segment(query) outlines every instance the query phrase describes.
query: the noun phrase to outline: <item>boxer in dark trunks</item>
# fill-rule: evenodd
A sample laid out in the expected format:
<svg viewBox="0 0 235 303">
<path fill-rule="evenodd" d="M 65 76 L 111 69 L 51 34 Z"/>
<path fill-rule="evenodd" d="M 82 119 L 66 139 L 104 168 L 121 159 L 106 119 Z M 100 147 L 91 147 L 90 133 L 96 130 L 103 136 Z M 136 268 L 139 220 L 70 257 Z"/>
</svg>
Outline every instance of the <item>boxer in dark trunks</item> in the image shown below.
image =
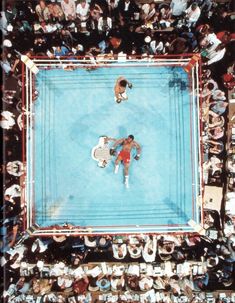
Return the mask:
<svg viewBox="0 0 235 303">
<path fill-rule="evenodd" d="M 115 149 L 117 146 L 122 145 L 122 150 L 119 152 L 117 157 L 115 161 L 115 169 L 114 171 L 116 175 L 118 173 L 119 165 L 120 161 L 122 161 L 124 165 L 124 182 L 127 188 L 128 186 L 129 188 L 129 176 L 128 172 L 129 172 L 130 159 L 130 155 L 132 148 L 136 148 L 137 152 L 136 156 L 134 158 L 135 160 L 139 160 L 141 151 L 141 148 L 139 144 L 135 141 L 134 140 L 134 136 L 129 134 L 128 138 L 122 138 L 116 141 L 110 151 L 111 154 L 114 155 L 116 154 Z"/>
</svg>

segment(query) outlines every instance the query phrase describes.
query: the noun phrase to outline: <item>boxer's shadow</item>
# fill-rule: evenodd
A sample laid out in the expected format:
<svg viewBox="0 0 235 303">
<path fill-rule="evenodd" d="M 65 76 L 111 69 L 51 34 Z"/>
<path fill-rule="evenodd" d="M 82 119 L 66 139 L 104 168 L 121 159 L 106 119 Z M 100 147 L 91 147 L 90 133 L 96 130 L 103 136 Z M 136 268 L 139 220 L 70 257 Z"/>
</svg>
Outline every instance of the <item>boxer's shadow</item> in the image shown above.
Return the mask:
<svg viewBox="0 0 235 303">
<path fill-rule="evenodd" d="M 128 136 L 126 128 L 122 126 L 121 125 L 118 129 L 119 137 L 122 138 L 123 137 L 127 137 Z"/>
</svg>

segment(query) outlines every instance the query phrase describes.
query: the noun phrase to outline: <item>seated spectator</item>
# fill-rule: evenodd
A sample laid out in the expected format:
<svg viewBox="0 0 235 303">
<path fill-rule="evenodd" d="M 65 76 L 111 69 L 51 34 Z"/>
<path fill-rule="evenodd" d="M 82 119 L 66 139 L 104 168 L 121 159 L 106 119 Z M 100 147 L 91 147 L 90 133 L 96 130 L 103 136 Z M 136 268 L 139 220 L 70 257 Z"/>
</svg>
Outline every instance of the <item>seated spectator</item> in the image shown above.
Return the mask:
<svg viewBox="0 0 235 303">
<path fill-rule="evenodd" d="M 88 287 L 89 283 L 88 277 L 85 275 L 84 274 L 82 278 L 78 278 L 74 281 L 72 286 L 73 288 L 74 293 L 78 295 L 85 294 Z"/>
<path fill-rule="evenodd" d="M 220 115 L 224 114 L 227 108 L 228 104 L 227 102 L 221 101 L 215 101 L 210 103 L 210 108 L 209 115 L 213 116 L 214 117 L 218 117 L 216 116 Z"/>
<path fill-rule="evenodd" d="M 110 248 L 111 246 L 111 237 L 109 236 L 104 236 L 106 235 L 102 236 L 101 236 L 97 238 L 97 244 L 98 248 L 102 251 L 102 250 L 106 250 Z"/>
<path fill-rule="evenodd" d="M 61 29 L 60 35 L 60 39 L 64 46 L 67 47 L 68 50 L 72 49 L 73 45 L 75 41 L 75 40 L 69 30 L 63 29 Z"/>
<path fill-rule="evenodd" d="M 144 24 L 145 24 L 150 21 L 153 21 L 154 23 L 154 17 L 156 13 L 155 3 L 153 2 L 149 3 L 146 3 L 142 5 L 140 15 L 142 17 L 140 17 Z"/>
<path fill-rule="evenodd" d="M 150 290 L 153 286 L 153 278 L 150 277 L 146 275 L 141 275 L 141 277 L 139 279 L 139 287 L 141 291 L 146 291 Z"/>
<path fill-rule="evenodd" d="M 14 184 L 12 185 L 6 189 L 4 195 L 8 195 L 12 198 L 19 197 L 21 196 L 21 189 L 20 185 L 16 184 Z"/>
<path fill-rule="evenodd" d="M 12 1 L 8 0 L 7 2 L 6 0 L 5 7 L 5 16 L 7 20 L 8 24 L 13 23 L 14 19 L 15 20 L 17 16 L 17 9 L 15 5 L 14 1 Z"/>
<path fill-rule="evenodd" d="M 134 291 L 139 291 L 139 277 L 135 275 L 128 275 L 126 278 L 127 287 L 131 290 Z"/>
<path fill-rule="evenodd" d="M 186 20 L 186 24 L 190 27 L 194 27 L 196 24 L 201 14 L 201 11 L 197 3 L 195 2 L 193 2 L 185 11 L 186 15 L 185 16 Z"/>
<path fill-rule="evenodd" d="M 179 285 L 181 290 L 190 300 L 193 299 L 194 284 L 193 283 L 192 279 L 188 277 L 184 277 L 178 281 Z"/>
<path fill-rule="evenodd" d="M 215 154 L 219 154 L 224 150 L 224 146 L 223 142 L 219 141 L 209 140 L 207 140 L 207 143 L 209 147 L 209 153 Z"/>
<path fill-rule="evenodd" d="M 50 284 L 48 279 L 39 279 L 33 278 L 32 283 L 32 290 L 33 294 L 38 295 L 43 295 L 50 292 L 51 288 L 51 284 Z"/>
<path fill-rule="evenodd" d="M 99 32 L 102 36 L 103 33 L 105 36 L 108 36 L 109 33 L 112 28 L 112 20 L 111 18 L 107 16 L 108 15 L 104 13 L 98 20 L 98 28 Z"/>
<path fill-rule="evenodd" d="M 4 129 L 8 130 L 12 129 L 15 124 L 15 115 L 11 112 L 7 111 L 3 111 L 1 112 L 1 116 L 0 125 L 2 129 Z"/>
<path fill-rule="evenodd" d="M 216 100 L 224 101 L 226 100 L 225 93 L 225 92 L 218 89 L 217 89 L 212 92 L 212 96 L 213 100 L 215 100 L 218 101 Z"/>
<path fill-rule="evenodd" d="M 99 288 L 100 291 L 109 291 L 110 289 L 111 284 L 110 281 L 110 277 L 107 275 L 100 275 L 97 280 L 96 283 L 96 284 Z"/>
<path fill-rule="evenodd" d="M 171 21 L 172 12 L 170 6 L 167 4 L 164 3 L 159 6 L 160 12 L 159 18 L 160 24 L 166 23 L 165 24 L 165 26 L 168 27 L 170 26 L 172 19 Z"/>
<path fill-rule="evenodd" d="M 155 235 L 153 237 L 148 239 L 145 244 L 142 251 L 142 255 L 146 263 L 147 262 L 154 262 L 156 257 L 157 243 L 157 239 Z"/>
<path fill-rule="evenodd" d="M 17 160 L 16 161 L 8 162 L 6 166 L 6 171 L 7 169 L 8 174 L 10 174 L 14 176 L 19 177 L 24 173 L 24 166 L 22 162 Z"/>
<path fill-rule="evenodd" d="M 209 279 L 209 274 L 207 273 L 202 276 L 198 277 L 197 276 L 195 277 L 193 282 L 194 286 L 194 288 L 196 291 L 200 291 L 205 290 L 206 286 L 208 285 Z"/>
<path fill-rule="evenodd" d="M 65 19 L 68 20 L 75 20 L 76 16 L 76 10 L 75 1 L 73 0 L 62 0 L 61 3 L 61 7 L 63 12 L 65 16 Z"/>
<path fill-rule="evenodd" d="M 53 21 L 57 21 L 59 22 L 64 20 L 64 15 L 63 11 L 61 7 L 58 3 L 49 3 L 47 6 L 49 10 L 51 17 L 51 18 Z"/>
<path fill-rule="evenodd" d="M 223 116 L 216 115 L 214 116 L 209 116 L 209 125 L 208 123 L 209 128 L 217 127 L 220 126 L 218 127 L 223 127 L 225 122 L 225 120 Z"/>
<path fill-rule="evenodd" d="M 203 163 L 203 167 L 204 175 L 205 185 L 206 183 L 207 185 L 209 176 L 215 176 L 213 175 L 217 172 L 220 172 L 221 174 L 222 170 L 223 164 L 219 158 L 214 155 L 210 158 L 210 159 Z"/>
<path fill-rule="evenodd" d="M 125 279 L 123 275 L 119 276 L 112 274 L 111 277 L 110 281 L 111 285 L 111 290 L 114 291 L 122 291 L 124 289 L 125 283 Z"/>
<path fill-rule="evenodd" d="M 153 280 L 153 288 L 156 290 L 164 290 L 166 285 L 166 281 L 165 281 L 164 277 L 156 276 L 158 277 L 154 277 Z"/>
<path fill-rule="evenodd" d="M 217 62 L 223 58 L 225 54 L 226 50 L 226 49 L 219 39 L 217 37 L 215 33 L 211 32 L 207 35 L 205 39 L 206 39 L 206 47 L 204 48 L 205 54 L 205 55 L 208 60 L 205 64 L 206 65 L 210 65 L 213 63 Z"/>
<path fill-rule="evenodd" d="M 31 285 L 29 284 L 31 284 L 30 281 L 26 281 L 28 280 L 24 277 L 22 277 L 17 281 L 16 286 L 17 292 L 24 294 L 26 294 L 28 292 Z"/>
<path fill-rule="evenodd" d="M 179 277 L 176 275 L 174 275 L 174 276 L 168 279 L 166 284 L 165 286 L 165 290 L 172 292 L 173 296 L 177 297 L 181 294 L 181 290 L 179 284 Z"/>
<path fill-rule="evenodd" d="M 161 39 L 161 36 L 160 36 L 156 34 L 155 33 L 154 37 L 150 43 L 150 45 L 151 53 L 155 55 L 160 54 L 164 54 L 165 48 L 164 49 L 163 39 Z"/>
<path fill-rule="evenodd" d="M 97 3 L 93 3 L 93 4 L 90 8 L 90 13 L 92 21 L 96 22 L 94 23 L 96 24 L 103 13 L 103 11 L 99 4 Z"/>
<path fill-rule="evenodd" d="M 212 140 L 216 140 L 222 138 L 224 135 L 224 128 L 219 126 L 213 128 L 211 128 L 208 130 L 208 134 L 209 138 L 214 139 Z"/>
<path fill-rule="evenodd" d="M 187 42 L 189 48 L 189 52 L 193 52 L 197 47 L 198 44 L 197 41 L 196 37 L 192 31 L 191 33 L 191 31 L 188 27 L 184 26 L 182 26 L 181 31 L 182 29 L 182 34 L 181 32 L 180 37 L 184 38 L 188 41 Z"/>
<path fill-rule="evenodd" d="M 131 257 L 131 258 L 136 259 L 137 259 L 141 257 L 142 253 L 143 246 L 139 243 L 140 244 L 130 244 L 130 242 L 127 246 L 128 251 Z"/>
<path fill-rule="evenodd" d="M 63 46 L 55 46 L 57 47 L 53 47 L 54 51 L 54 56 L 58 57 L 63 56 L 65 56 L 69 54 L 69 51 L 67 47 Z"/>
<path fill-rule="evenodd" d="M 121 243 L 123 244 L 112 244 L 113 256 L 116 259 L 124 259 L 126 257 L 127 253 L 127 247 L 125 243 Z"/>
<path fill-rule="evenodd" d="M 171 255 L 174 251 L 175 245 L 174 241 L 173 241 L 166 239 L 162 236 L 158 239 L 157 245 L 158 249 L 158 253 L 161 259 L 163 260 L 167 260 L 171 259 Z"/>
<path fill-rule="evenodd" d="M 89 236 L 85 235 L 84 237 L 84 241 L 85 245 L 89 248 L 93 248 L 97 247 L 97 237 L 95 236 Z"/>
<path fill-rule="evenodd" d="M 10 59 L 7 58 L 7 54 L 3 51 L 1 54 L 1 59 L 0 61 L 1 67 L 4 73 L 8 76 L 10 76 L 14 74 L 16 70 L 18 63 L 19 65 L 20 59 L 15 59 L 14 63 L 8 60 Z"/>
<path fill-rule="evenodd" d="M 26 254 L 28 249 L 27 249 L 26 245 L 20 244 L 22 245 L 16 246 L 10 250 L 6 251 L 8 252 L 6 253 L 10 255 L 10 267 L 16 269 L 14 268 L 19 268 L 21 264 L 22 259 L 24 258 Z"/>
<path fill-rule="evenodd" d="M 7 31 L 8 23 L 5 12 L 3 11 L 1 11 L 0 14 L 0 29 L 3 35 L 5 36 L 7 34 L 8 30 Z"/>
<path fill-rule="evenodd" d="M 87 0 L 82 0 L 81 2 L 77 4 L 76 10 L 77 18 L 82 22 L 86 21 L 89 18 L 90 12 L 89 10 L 90 8 L 89 4 L 85 1 Z"/>
<path fill-rule="evenodd" d="M 134 19 L 134 13 L 139 11 L 139 10 L 134 0 L 119 0 L 118 6 L 120 21 L 121 24 L 131 23 L 129 22 Z"/>
<path fill-rule="evenodd" d="M 106 0 L 108 5 L 108 15 L 112 20 L 113 21 L 119 20 L 118 19 L 118 4 L 119 0 Z"/>
<path fill-rule="evenodd" d="M 40 0 L 38 6 L 37 4 L 35 10 L 37 15 L 38 15 L 39 22 L 46 21 L 47 21 L 51 19 L 51 15 L 49 10 L 44 0 Z"/>
<path fill-rule="evenodd" d="M 62 291 L 67 289 L 71 287 L 73 283 L 73 278 L 67 275 L 60 275 L 57 279 L 57 283 L 59 287 L 59 290 Z"/>
<path fill-rule="evenodd" d="M 206 15 L 208 15 L 208 14 L 210 11 L 212 7 L 213 3 L 213 1 L 211 0 L 203 0 L 201 5 L 200 6 L 202 12 Z"/>
<path fill-rule="evenodd" d="M 207 79 L 204 84 L 202 93 L 201 94 L 201 95 L 203 98 L 209 96 L 207 95 L 212 95 L 214 91 L 218 89 L 218 84 L 212 79 Z"/>
<path fill-rule="evenodd" d="M 172 16 L 174 17 L 178 17 L 182 16 L 187 7 L 187 2 L 189 1 L 185 0 L 172 0 L 170 4 L 170 7 L 172 12 Z"/>
</svg>

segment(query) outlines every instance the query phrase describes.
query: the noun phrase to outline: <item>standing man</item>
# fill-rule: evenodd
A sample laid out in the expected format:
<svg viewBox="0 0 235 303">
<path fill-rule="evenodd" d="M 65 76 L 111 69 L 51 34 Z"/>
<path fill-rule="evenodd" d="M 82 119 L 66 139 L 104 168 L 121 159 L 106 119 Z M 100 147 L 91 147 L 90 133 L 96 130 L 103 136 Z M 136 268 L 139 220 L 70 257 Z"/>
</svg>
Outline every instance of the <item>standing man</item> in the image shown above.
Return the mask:
<svg viewBox="0 0 235 303">
<path fill-rule="evenodd" d="M 136 156 L 134 158 L 135 160 L 139 160 L 141 152 L 141 148 L 139 144 L 135 141 L 134 140 L 134 136 L 129 134 L 128 138 L 122 138 L 116 141 L 113 146 L 110 150 L 111 155 L 115 155 L 116 154 L 115 149 L 117 146 L 122 145 L 122 150 L 119 152 L 117 157 L 115 161 L 115 168 L 114 173 L 116 174 L 118 173 L 119 165 L 120 161 L 123 161 L 124 167 L 124 183 L 127 188 L 129 187 L 129 176 L 128 171 L 129 173 L 130 159 L 130 155 L 132 148 L 136 148 L 137 152 Z"/>
<path fill-rule="evenodd" d="M 126 89 L 127 85 L 131 90 L 132 86 L 132 82 L 131 84 L 128 80 L 121 76 L 117 80 L 114 89 L 115 96 L 115 100 L 118 104 L 119 103 L 124 100 L 127 100 L 128 98 L 126 93 Z"/>
</svg>

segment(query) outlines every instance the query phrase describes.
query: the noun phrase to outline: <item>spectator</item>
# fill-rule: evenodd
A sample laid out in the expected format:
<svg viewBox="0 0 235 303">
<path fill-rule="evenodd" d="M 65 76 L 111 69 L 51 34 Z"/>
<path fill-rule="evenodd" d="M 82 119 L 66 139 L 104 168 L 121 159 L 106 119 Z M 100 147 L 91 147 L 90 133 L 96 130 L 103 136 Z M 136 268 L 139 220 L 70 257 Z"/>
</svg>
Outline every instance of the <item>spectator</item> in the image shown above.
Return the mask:
<svg viewBox="0 0 235 303">
<path fill-rule="evenodd" d="M 201 12 L 201 11 L 197 3 L 195 2 L 194 2 L 185 10 L 186 16 L 185 14 L 186 21 L 187 19 L 186 24 L 190 27 L 195 27 L 196 24 L 200 16 Z"/>
<path fill-rule="evenodd" d="M 65 16 L 65 19 L 68 20 L 74 20 L 76 17 L 76 8 L 74 0 L 62 0 L 61 3 L 61 7 L 63 12 Z"/>
<path fill-rule="evenodd" d="M 88 3 L 87 4 L 86 0 L 82 0 L 81 2 L 77 4 L 76 11 L 77 16 L 80 21 L 82 22 L 86 21 L 89 17 L 90 10 L 89 12 L 90 7 Z"/>
<path fill-rule="evenodd" d="M 113 257 L 116 259 L 124 259 L 126 257 L 127 251 L 127 247 L 125 243 L 121 243 L 123 244 L 112 244 L 113 253 Z"/>
<path fill-rule="evenodd" d="M 51 16 L 50 12 L 44 0 L 40 0 L 38 5 L 37 5 L 35 9 L 36 13 L 38 16 L 39 22 L 46 21 L 46 22 L 50 20 Z"/>
<path fill-rule="evenodd" d="M 121 24 L 129 24 L 134 18 L 134 13 L 139 11 L 138 7 L 137 6 L 134 1 L 135 0 L 119 0 L 118 6 L 120 21 Z"/>
<path fill-rule="evenodd" d="M 170 6 L 172 11 L 172 15 L 173 17 L 177 17 L 177 18 L 183 15 L 183 14 L 187 7 L 187 0 L 172 0 L 170 4 Z"/>
<path fill-rule="evenodd" d="M 142 251 L 142 255 L 146 263 L 147 262 L 154 262 L 156 257 L 157 243 L 157 239 L 155 235 L 154 234 L 153 239 L 149 238 L 146 242 L 144 246 Z"/>
</svg>

